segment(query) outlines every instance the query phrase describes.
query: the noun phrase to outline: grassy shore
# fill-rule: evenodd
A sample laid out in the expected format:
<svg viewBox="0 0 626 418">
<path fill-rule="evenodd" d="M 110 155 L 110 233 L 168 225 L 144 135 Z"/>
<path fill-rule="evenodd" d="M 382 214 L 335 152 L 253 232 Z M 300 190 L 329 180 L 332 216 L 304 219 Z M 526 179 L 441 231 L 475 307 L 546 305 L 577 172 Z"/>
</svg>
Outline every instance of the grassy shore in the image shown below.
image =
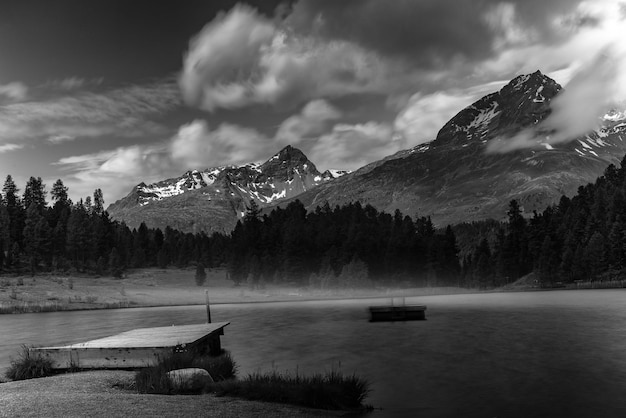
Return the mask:
<svg viewBox="0 0 626 418">
<path fill-rule="evenodd" d="M 143 269 L 130 271 L 122 278 L 48 274 L 35 276 L 0 277 L 0 313 L 14 313 L 158 306 L 205 304 L 205 291 L 208 290 L 211 304 L 284 301 L 347 298 L 418 296 L 451 293 L 469 293 L 468 289 L 454 288 L 378 288 L 322 290 L 292 285 L 277 285 L 269 284 L 261 288 L 252 288 L 246 285 L 234 286 L 232 281 L 228 280 L 223 270 L 208 271 L 205 285 L 197 287 L 194 277 L 195 269 Z"/>
<path fill-rule="evenodd" d="M 215 417 L 312 417 L 343 416 L 343 411 L 331 411 L 310 409 L 283 404 L 244 400 L 231 397 L 221 397 L 210 394 L 194 396 L 141 394 L 124 388 L 134 380 L 134 371 L 90 371 L 86 372 L 64 374 L 44 378 L 2 383 L 0 389 L 0 417 L 41 417 L 52 418 L 83 417 L 121 417 L 130 416 L 138 418 L 143 417 L 184 417 L 188 416 Z"/>
</svg>

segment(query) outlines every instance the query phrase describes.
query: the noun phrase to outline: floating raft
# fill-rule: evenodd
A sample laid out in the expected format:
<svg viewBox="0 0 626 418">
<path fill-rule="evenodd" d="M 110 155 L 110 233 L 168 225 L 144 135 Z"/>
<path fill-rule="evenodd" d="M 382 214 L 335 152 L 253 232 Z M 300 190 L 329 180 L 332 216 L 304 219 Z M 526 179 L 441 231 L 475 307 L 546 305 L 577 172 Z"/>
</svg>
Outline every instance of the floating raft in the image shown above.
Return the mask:
<svg viewBox="0 0 626 418">
<path fill-rule="evenodd" d="M 371 315 L 370 322 L 387 321 L 397 321 L 420 320 L 426 320 L 425 314 L 426 306 L 420 305 L 403 305 L 401 306 L 373 306 L 369 307 L 370 315 Z"/>
<path fill-rule="evenodd" d="M 185 352 L 189 351 L 201 354 L 217 355 L 221 353 L 220 335 L 224 334 L 223 329 L 229 322 L 136 329 L 112 336 L 66 346 L 54 347 L 41 347 L 29 349 L 31 353 L 51 360 L 53 369 L 83 368 L 114 369 L 122 369 L 147 367 L 155 363 L 159 358 L 175 352 Z"/>
</svg>

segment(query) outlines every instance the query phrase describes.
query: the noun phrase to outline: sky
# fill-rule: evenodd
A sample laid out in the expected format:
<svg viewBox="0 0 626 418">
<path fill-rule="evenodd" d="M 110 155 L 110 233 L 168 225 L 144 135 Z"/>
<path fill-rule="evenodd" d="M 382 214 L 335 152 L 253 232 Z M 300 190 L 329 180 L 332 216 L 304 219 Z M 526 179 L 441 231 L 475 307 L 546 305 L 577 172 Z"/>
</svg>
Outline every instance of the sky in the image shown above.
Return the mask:
<svg viewBox="0 0 626 418">
<path fill-rule="evenodd" d="M 624 102 L 626 90 L 626 1 L 616 0 L 289 0 L 230 1 L 226 0 L 182 0 L 174 2 L 143 0 L 0 0 L 0 176 L 12 175 L 21 191 L 30 176 L 42 177 L 49 190 L 56 179 L 62 179 L 75 202 L 101 187 L 107 205 L 126 195 L 134 185 L 175 177 L 191 169 L 264 161 L 289 144 L 301 149 L 320 169 L 355 169 L 396 152 L 433 140 L 444 123 L 467 105 L 500 88 L 515 76 L 540 70 L 566 87 L 549 124 L 564 131 L 557 143 L 594 127 L 601 113 Z"/>
</svg>

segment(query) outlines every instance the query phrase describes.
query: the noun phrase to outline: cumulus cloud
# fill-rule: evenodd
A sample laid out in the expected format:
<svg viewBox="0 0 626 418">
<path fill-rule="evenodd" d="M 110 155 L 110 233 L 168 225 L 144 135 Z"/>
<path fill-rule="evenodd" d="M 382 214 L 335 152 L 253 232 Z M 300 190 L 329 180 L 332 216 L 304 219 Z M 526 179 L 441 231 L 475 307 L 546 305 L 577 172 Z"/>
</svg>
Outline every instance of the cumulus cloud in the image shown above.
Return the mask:
<svg viewBox="0 0 626 418">
<path fill-rule="evenodd" d="M 27 95 L 28 89 L 26 85 L 20 82 L 11 82 L 11 83 L 0 85 L 0 96 L 4 96 L 12 101 L 21 101 L 26 99 Z"/>
<path fill-rule="evenodd" d="M 113 150 L 102 151 L 94 153 L 61 158 L 55 164 L 68 173 L 64 178 L 64 182 L 69 189 L 73 199 L 78 199 L 92 194 L 97 187 L 106 191 L 105 198 L 111 202 L 116 200 L 127 194 L 131 188 L 137 184 L 139 179 L 147 182 L 160 180 L 178 171 L 172 166 L 166 145 L 144 146 L 135 145 L 127 147 L 120 147 Z"/>
<path fill-rule="evenodd" d="M 267 146 L 271 141 L 256 130 L 226 123 L 220 124 L 216 129 L 211 130 L 207 122 L 203 120 L 196 120 L 188 124 L 183 125 L 172 139 L 170 145 L 170 150 L 173 161 L 181 167 L 200 169 L 210 167 L 228 164 L 237 164 L 257 161 L 262 156 L 267 153 Z"/>
<path fill-rule="evenodd" d="M 305 140 L 313 138 L 326 132 L 331 122 L 341 117 L 341 112 L 336 108 L 324 100 L 314 100 L 305 105 L 300 114 L 292 116 L 283 121 L 277 131 L 275 136 L 279 143 L 286 144 L 296 145 Z"/>
<path fill-rule="evenodd" d="M 249 6 L 237 6 L 228 13 L 221 15 L 206 25 L 192 41 L 185 57 L 179 82 L 185 99 L 188 104 L 210 111 L 220 108 L 237 108 L 257 103 L 263 103 L 288 107 L 313 99 L 327 97 L 336 97 L 353 93 L 374 92 L 384 92 L 389 85 L 403 76 L 403 71 L 390 62 L 382 60 L 378 55 L 351 42 L 342 40 L 327 41 L 304 34 L 299 34 L 266 18 Z"/>
<path fill-rule="evenodd" d="M 262 53 L 261 49 L 269 48 L 275 35 L 276 28 L 270 20 L 262 16 L 250 7 L 238 5 L 228 13 L 217 17 L 203 28 L 201 32 L 190 42 L 190 47 L 185 57 L 180 83 L 184 97 L 189 102 L 211 110 L 218 106 L 237 107 L 249 99 L 254 92 L 247 86 L 243 85 L 240 80 L 251 80 L 259 69 L 258 62 Z"/>
<path fill-rule="evenodd" d="M 419 93 L 412 96 L 407 106 L 399 113 L 394 122 L 394 126 L 397 132 L 403 135 L 409 146 L 414 146 L 434 140 L 437 133 L 446 122 L 463 108 L 474 101 L 475 97 L 463 92 L 448 92 L 441 91 L 426 95 Z"/>
<path fill-rule="evenodd" d="M 538 37 L 532 27 L 524 27 L 518 20 L 516 4 L 508 2 L 503 2 L 494 5 L 486 11 L 484 18 L 494 35 L 492 42 L 493 50 L 500 50 L 514 45 L 523 44 L 528 44 L 533 41 Z"/>
<path fill-rule="evenodd" d="M 420 67 L 443 70 L 452 62 L 459 61 L 474 63 L 490 57 L 494 48 L 509 42 L 531 42 L 530 33 L 535 33 L 545 41 L 549 41 L 556 36 L 550 20 L 555 14 L 563 14 L 575 7 L 580 0 L 512 0 L 505 2 L 484 1 L 480 2 L 460 2 L 456 0 L 384 1 L 374 0 L 299 0 L 288 18 L 289 24 L 297 30 L 328 39 L 342 39 L 357 43 L 382 55 L 398 57 Z"/>
<path fill-rule="evenodd" d="M 404 140 L 400 137 L 393 135 L 393 129 L 391 125 L 382 123 L 369 122 L 361 124 L 338 124 L 333 127 L 332 131 L 320 137 L 310 151 L 310 157 L 321 169 L 342 169 L 355 170 L 366 164 L 380 159 L 396 152 L 406 147 Z"/>
</svg>

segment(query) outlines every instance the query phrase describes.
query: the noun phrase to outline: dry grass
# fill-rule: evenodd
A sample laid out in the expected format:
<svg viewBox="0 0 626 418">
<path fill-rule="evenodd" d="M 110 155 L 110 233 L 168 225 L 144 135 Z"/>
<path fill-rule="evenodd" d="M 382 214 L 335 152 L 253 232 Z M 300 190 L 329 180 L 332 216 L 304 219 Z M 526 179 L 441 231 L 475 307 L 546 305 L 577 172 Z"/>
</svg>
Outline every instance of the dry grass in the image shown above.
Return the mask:
<svg viewBox="0 0 626 418">
<path fill-rule="evenodd" d="M 72 373 L 37 379 L 4 383 L 0 384 L 0 417 L 44 417 L 48 418 L 85 417 L 122 417 L 131 416 L 135 418 L 152 417 L 184 417 L 191 416 L 214 417 L 305 417 L 340 416 L 341 413 L 332 414 L 328 411 L 321 411 L 278 404 L 240 400 L 229 397 L 217 397 L 211 394 L 195 396 L 173 395 L 156 395 L 140 394 L 119 387 L 128 387 L 134 378 L 134 373 L 130 371 L 89 371 L 91 372 Z"/>
</svg>

